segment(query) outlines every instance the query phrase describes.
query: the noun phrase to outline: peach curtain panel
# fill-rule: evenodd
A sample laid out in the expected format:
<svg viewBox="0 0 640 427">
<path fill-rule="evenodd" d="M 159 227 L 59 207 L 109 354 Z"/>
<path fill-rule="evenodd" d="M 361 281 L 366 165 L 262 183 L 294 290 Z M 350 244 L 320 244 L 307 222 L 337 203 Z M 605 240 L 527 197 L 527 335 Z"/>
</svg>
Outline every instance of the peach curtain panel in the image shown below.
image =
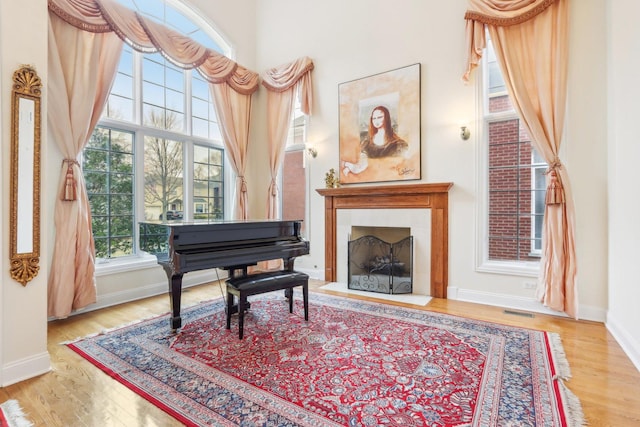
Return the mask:
<svg viewBox="0 0 640 427">
<path fill-rule="evenodd" d="M 525 126 L 532 137 L 532 141 L 549 166 L 547 172 L 547 191 L 543 230 L 543 251 L 537 296 L 544 305 L 554 310 L 564 312 L 571 317 L 578 319 L 577 272 L 575 242 L 575 212 L 568 171 L 559 158 L 559 154 L 563 133 L 566 106 L 568 41 L 568 0 L 469 0 L 470 7 L 465 16 L 468 54 L 467 69 L 462 79 L 468 80 L 471 71 L 477 66 L 486 43 L 485 27 L 489 32 L 510 97 Z"/>
<path fill-rule="evenodd" d="M 122 48 L 122 41 L 113 33 L 90 33 L 82 31 L 68 25 L 53 14 L 49 14 L 48 105 L 48 127 L 64 157 L 54 214 L 56 237 L 48 285 L 48 317 L 66 318 L 72 311 L 96 302 L 95 275 L 95 254 L 91 223 L 91 214 L 84 180 L 79 161 L 82 151 L 91 135 L 104 107 L 116 73 Z"/>
<path fill-rule="evenodd" d="M 259 76 L 222 55 L 206 48 L 189 38 L 147 19 L 112 0 L 49 0 L 48 5 L 50 14 L 49 39 L 48 125 L 65 158 L 63 163 L 60 190 L 61 197 L 56 202 L 55 215 L 56 237 L 49 284 L 48 307 L 49 316 L 60 318 L 66 317 L 73 311 L 95 302 L 95 249 L 91 227 L 91 214 L 83 176 L 78 159 L 98 120 L 105 104 L 116 73 L 124 40 L 138 51 L 150 53 L 159 52 L 176 64 L 187 69 L 196 68 L 211 85 L 223 135 L 234 135 L 233 139 L 226 136 L 224 142 L 236 170 L 240 171 L 242 194 L 237 204 L 235 216 L 246 217 L 246 185 L 242 176 L 244 172 L 244 160 L 237 160 L 236 150 L 246 154 L 251 103 L 249 98 L 259 87 Z"/>
<path fill-rule="evenodd" d="M 267 89 L 267 117 L 269 162 L 271 178 L 268 190 L 267 209 L 267 219 L 280 219 L 277 177 L 278 171 L 283 161 L 287 136 L 290 125 L 297 94 L 300 94 L 302 112 L 310 116 L 313 98 L 311 72 L 314 67 L 312 60 L 306 56 L 289 63 L 270 69 L 263 73 L 262 85 Z"/>
<path fill-rule="evenodd" d="M 236 184 L 233 213 L 233 218 L 243 220 L 248 219 L 248 201 L 247 184 L 245 178 L 249 137 L 250 114 L 251 108 L 251 95 L 242 94 L 232 90 L 230 86 L 225 84 L 211 84 L 210 88 L 213 97 L 222 135 L 225 142 L 226 152 L 236 176 Z"/>
</svg>

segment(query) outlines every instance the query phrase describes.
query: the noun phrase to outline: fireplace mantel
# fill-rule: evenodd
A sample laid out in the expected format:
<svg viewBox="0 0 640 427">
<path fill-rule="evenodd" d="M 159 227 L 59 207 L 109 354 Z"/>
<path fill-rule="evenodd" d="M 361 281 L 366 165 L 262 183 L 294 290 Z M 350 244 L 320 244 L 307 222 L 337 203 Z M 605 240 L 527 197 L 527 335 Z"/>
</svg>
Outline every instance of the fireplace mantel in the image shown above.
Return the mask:
<svg viewBox="0 0 640 427">
<path fill-rule="evenodd" d="M 315 190 L 325 198 L 325 281 L 336 281 L 336 243 L 337 209 L 383 209 L 424 208 L 431 209 L 431 291 L 430 296 L 438 298 L 446 298 L 448 282 L 448 192 L 454 183 L 427 183 L 423 184 L 328 188 Z"/>
</svg>

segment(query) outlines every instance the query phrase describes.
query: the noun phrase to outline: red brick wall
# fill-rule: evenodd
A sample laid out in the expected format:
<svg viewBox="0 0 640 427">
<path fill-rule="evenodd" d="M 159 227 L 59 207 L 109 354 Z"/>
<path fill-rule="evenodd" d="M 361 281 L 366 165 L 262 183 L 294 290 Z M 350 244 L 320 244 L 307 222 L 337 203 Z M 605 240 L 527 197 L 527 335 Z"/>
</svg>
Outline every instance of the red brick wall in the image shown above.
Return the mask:
<svg viewBox="0 0 640 427">
<path fill-rule="evenodd" d="M 532 210 L 531 154 L 530 138 L 517 119 L 510 119 L 498 122 L 489 123 L 489 260 L 537 260 L 538 258 L 529 256 L 531 249 L 532 221 L 531 214 Z M 490 112 L 510 110 L 511 106 L 507 96 L 491 98 L 490 103 Z"/>
<path fill-rule="evenodd" d="M 306 176 L 303 161 L 304 150 L 298 151 L 290 151 L 285 153 L 282 175 L 282 219 L 291 220 L 305 219 L 306 196 Z M 303 221 L 302 228 L 302 233 L 305 234 L 305 224 Z"/>
</svg>

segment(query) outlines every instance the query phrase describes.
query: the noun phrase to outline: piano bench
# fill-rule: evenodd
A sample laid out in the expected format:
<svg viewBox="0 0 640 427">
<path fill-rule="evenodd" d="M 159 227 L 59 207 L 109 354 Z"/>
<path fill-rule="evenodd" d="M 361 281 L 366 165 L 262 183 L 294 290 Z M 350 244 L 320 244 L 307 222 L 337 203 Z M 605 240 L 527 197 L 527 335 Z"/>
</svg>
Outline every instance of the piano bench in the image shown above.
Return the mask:
<svg viewBox="0 0 640 427">
<path fill-rule="evenodd" d="M 238 310 L 239 339 L 243 339 L 244 316 L 247 306 L 247 297 L 253 295 L 270 292 L 278 290 L 285 290 L 285 295 L 289 300 L 289 312 L 293 313 L 293 287 L 302 286 L 305 321 L 308 321 L 308 275 L 306 274 L 294 271 L 272 271 L 227 279 L 226 283 L 227 295 L 226 329 L 230 329 L 231 325 L 231 316 L 234 303 L 234 296 L 238 297 Z"/>
</svg>

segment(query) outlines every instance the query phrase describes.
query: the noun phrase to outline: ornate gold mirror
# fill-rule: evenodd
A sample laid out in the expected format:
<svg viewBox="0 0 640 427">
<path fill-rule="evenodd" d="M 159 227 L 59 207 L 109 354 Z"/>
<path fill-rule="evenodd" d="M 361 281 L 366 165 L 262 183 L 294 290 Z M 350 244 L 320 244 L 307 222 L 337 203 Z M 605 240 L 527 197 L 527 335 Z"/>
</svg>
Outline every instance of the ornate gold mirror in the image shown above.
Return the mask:
<svg viewBox="0 0 640 427">
<path fill-rule="evenodd" d="M 12 278 L 19 282 L 24 286 L 37 275 L 39 270 L 40 228 L 40 101 L 42 83 L 35 70 L 28 66 L 23 66 L 13 73 L 12 105 L 11 191 L 10 216 L 10 269 Z"/>
</svg>

